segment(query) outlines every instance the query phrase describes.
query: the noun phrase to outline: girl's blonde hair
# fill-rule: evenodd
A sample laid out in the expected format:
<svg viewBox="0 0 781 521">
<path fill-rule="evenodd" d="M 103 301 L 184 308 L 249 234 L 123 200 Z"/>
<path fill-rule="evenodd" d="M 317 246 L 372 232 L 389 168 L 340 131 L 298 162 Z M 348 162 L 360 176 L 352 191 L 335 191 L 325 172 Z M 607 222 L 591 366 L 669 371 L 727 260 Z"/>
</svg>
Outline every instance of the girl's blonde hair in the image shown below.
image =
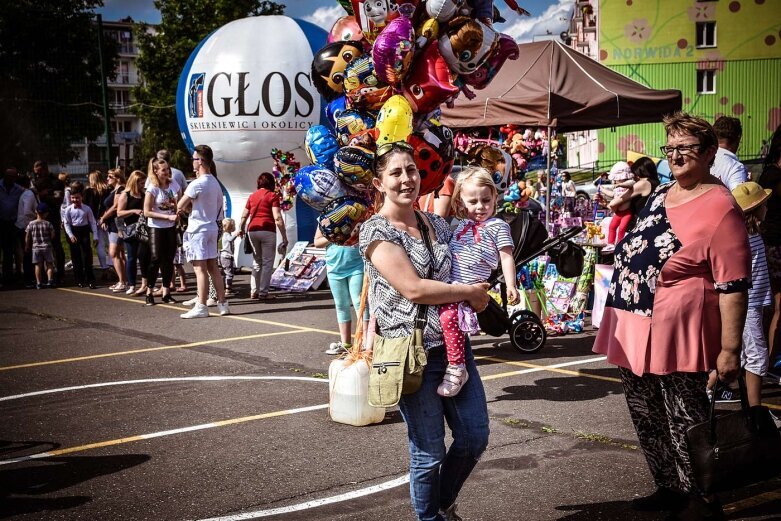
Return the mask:
<svg viewBox="0 0 781 521">
<path fill-rule="evenodd" d="M 467 218 L 467 212 L 461 200 L 461 194 L 463 185 L 470 182 L 478 187 L 488 187 L 493 197 L 497 198 L 498 192 L 492 176 L 486 168 L 471 166 L 463 169 L 456 179 L 451 201 L 451 205 L 453 213 L 457 218 L 462 219 Z M 496 212 L 494 207 L 492 215 Z"/>
<path fill-rule="evenodd" d="M 160 187 L 160 183 L 159 172 L 161 167 L 166 166 L 170 168 L 168 162 L 163 159 L 154 158 L 150 160 L 148 168 L 148 178 L 151 184 L 156 187 Z"/>
<path fill-rule="evenodd" d="M 142 192 L 138 189 L 138 185 L 139 181 L 145 182 L 147 177 L 145 173 L 139 170 L 135 170 L 131 173 L 126 185 L 126 191 L 132 196 L 137 198 L 142 196 Z"/>
<path fill-rule="evenodd" d="M 70 177 L 68 173 L 64 171 L 63 171 L 58 174 L 58 179 L 66 185 L 70 185 Z"/>
<path fill-rule="evenodd" d="M 124 170 L 121 168 L 116 168 L 108 170 L 108 174 L 113 175 L 119 182 L 121 186 L 125 184 L 125 177 Z"/>
<path fill-rule="evenodd" d="M 235 231 L 236 227 L 234 219 L 230 218 L 224 218 L 222 222 L 222 227 L 225 232 L 231 233 Z"/>
</svg>

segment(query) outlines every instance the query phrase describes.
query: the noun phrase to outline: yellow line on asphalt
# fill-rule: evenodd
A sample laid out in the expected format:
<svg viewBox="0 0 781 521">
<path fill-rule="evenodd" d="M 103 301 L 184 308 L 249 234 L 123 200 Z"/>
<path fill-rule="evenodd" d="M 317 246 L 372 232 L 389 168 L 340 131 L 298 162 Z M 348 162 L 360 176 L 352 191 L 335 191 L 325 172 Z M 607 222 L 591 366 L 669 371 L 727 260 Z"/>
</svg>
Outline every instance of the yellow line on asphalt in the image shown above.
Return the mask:
<svg viewBox="0 0 781 521">
<path fill-rule="evenodd" d="M 52 360 L 0 367 L 0 371 L 5 371 L 40 366 L 75 362 L 94 359 L 135 354 L 140 353 L 157 351 L 175 349 L 182 349 L 206 345 L 252 339 L 264 337 L 310 332 L 307 330 L 303 329 L 257 334 L 209 340 L 195 342 L 183 344 L 145 348 L 115 352 Z"/>
<path fill-rule="evenodd" d="M 311 332 L 322 333 L 332 335 L 339 335 L 338 332 L 288 324 L 274 321 L 266 320 L 238 315 L 228 315 L 219 318 L 246 321 L 270 325 Z M 117 300 L 141 305 L 143 302 L 130 298 L 72 289 L 66 288 L 55 288 L 59 290 L 93 297 L 97 297 Z M 165 304 L 158 304 L 154 307 L 159 307 L 175 310 L 181 312 L 186 311 L 186 308 Z M 210 316 L 220 316 L 215 313 L 210 313 Z"/>
<path fill-rule="evenodd" d="M 723 507 L 726 514 L 730 514 L 751 508 L 773 501 L 781 500 L 781 489 L 776 489 L 776 490 L 765 492 L 728 504 Z"/>
</svg>

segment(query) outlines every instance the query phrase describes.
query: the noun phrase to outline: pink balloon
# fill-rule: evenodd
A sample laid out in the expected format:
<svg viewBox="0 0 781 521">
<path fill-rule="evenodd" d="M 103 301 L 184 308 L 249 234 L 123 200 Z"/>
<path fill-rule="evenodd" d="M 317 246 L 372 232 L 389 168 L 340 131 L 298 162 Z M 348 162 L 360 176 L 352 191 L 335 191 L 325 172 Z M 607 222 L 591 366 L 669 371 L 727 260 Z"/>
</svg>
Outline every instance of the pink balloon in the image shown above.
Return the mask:
<svg viewBox="0 0 781 521">
<path fill-rule="evenodd" d="M 415 31 L 409 18 L 402 16 L 390 21 L 378 36 L 372 47 L 372 57 L 375 69 L 375 73 L 380 80 L 390 85 L 398 86 L 409 68 L 413 56 Z"/>
<path fill-rule="evenodd" d="M 336 21 L 332 27 L 326 42 L 331 43 L 335 41 L 361 41 L 365 39 L 359 25 L 353 16 L 344 16 Z"/>
</svg>

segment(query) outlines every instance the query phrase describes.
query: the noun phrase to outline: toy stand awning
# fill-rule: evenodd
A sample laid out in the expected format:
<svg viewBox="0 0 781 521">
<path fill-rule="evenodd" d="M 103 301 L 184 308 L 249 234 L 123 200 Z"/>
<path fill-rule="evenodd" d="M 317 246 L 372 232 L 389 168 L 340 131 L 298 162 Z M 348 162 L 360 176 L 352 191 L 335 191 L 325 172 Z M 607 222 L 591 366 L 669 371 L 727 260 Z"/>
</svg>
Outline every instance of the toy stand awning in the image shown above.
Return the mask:
<svg viewBox="0 0 781 521">
<path fill-rule="evenodd" d="M 463 94 L 457 99 L 453 108 L 442 107 L 442 123 L 454 128 L 490 126 L 513 124 L 535 127 L 551 127 L 560 132 L 585 130 L 661 121 L 664 115 L 682 109 L 681 92 L 677 90 L 656 90 L 648 88 L 606 67 L 573 49 L 553 40 L 519 44 L 520 58 L 505 62 L 504 66 L 486 89 L 476 92 L 476 99 L 468 100 Z"/>
</svg>

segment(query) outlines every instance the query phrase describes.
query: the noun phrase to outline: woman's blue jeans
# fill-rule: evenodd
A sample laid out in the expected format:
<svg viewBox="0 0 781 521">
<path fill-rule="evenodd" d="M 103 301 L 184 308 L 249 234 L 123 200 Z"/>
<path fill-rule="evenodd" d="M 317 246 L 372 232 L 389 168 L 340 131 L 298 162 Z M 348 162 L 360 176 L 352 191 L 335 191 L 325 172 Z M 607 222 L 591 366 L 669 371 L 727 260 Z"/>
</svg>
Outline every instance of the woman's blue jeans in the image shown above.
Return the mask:
<svg viewBox="0 0 781 521">
<path fill-rule="evenodd" d="M 410 490 L 413 506 L 420 521 L 441 521 L 440 509 L 444 510 L 454 503 L 460 490 L 487 446 L 489 434 L 489 421 L 485 393 L 468 340 L 466 346 L 466 364 L 470 377 L 456 397 L 444 398 L 435 392 L 441 382 L 448 363 L 446 357 L 444 347 L 430 349 L 421 389 L 413 394 L 402 396 L 399 406 L 408 428 L 410 456 Z M 448 450 L 445 445 L 445 420 L 452 432 L 453 442 Z"/>
</svg>

